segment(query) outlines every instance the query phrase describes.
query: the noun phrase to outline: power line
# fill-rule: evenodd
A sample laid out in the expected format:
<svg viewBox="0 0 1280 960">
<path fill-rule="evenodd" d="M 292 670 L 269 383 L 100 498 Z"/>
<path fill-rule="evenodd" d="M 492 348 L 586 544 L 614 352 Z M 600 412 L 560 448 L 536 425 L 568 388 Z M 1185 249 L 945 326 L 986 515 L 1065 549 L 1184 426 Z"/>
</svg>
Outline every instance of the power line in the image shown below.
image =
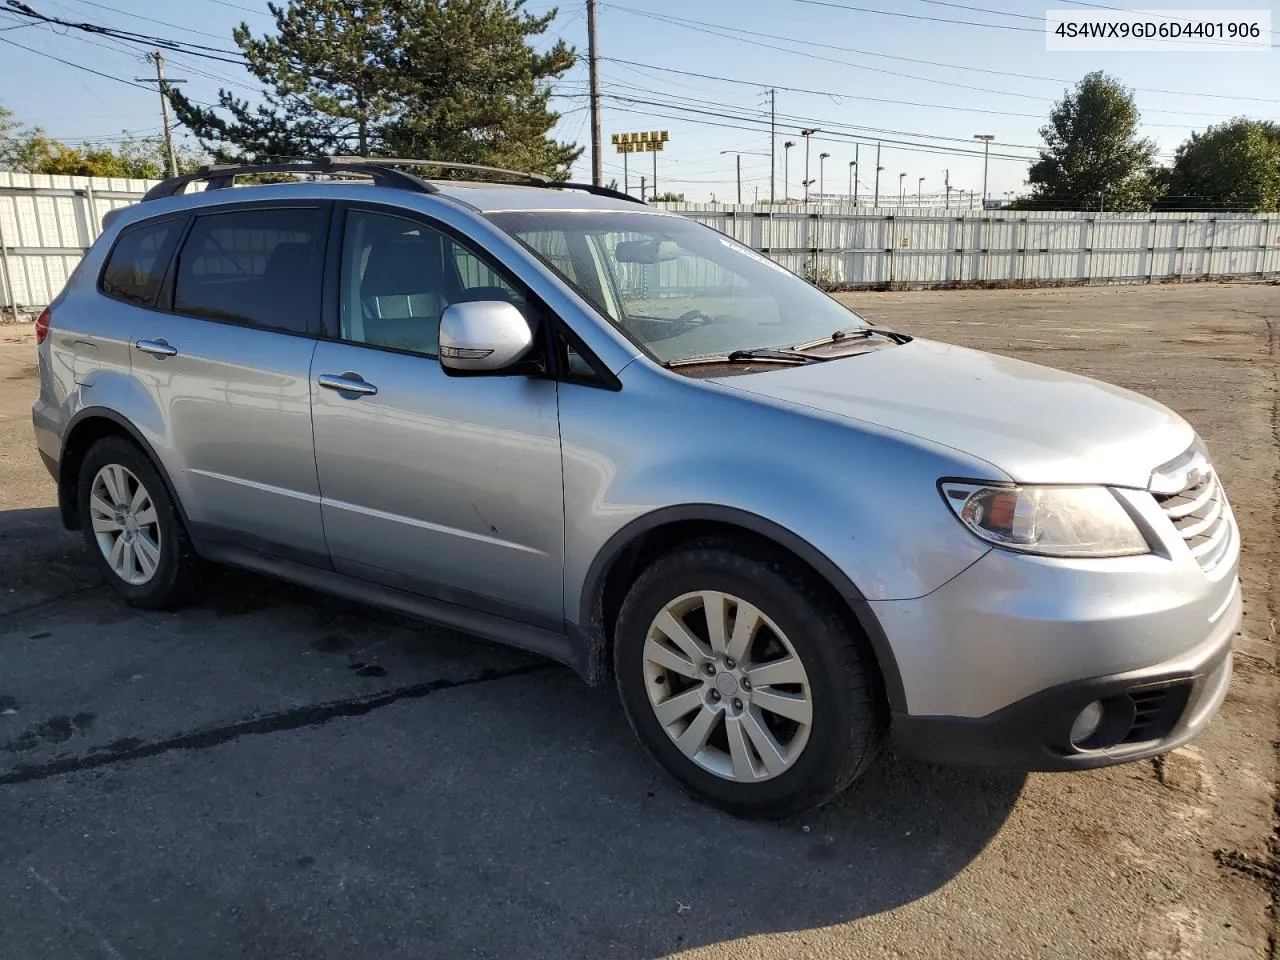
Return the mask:
<svg viewBox="0 0 1280 960">
<path fill-rule="evenodd" d="M 691 115 L 697 118 L 699 125 L 761 133 L 767 133 L 769 129 L 768 119 L 727 114 L 722 110 L 701 109 L 676 103 L 665 103 L 620 96 L 616 94 L 604 94 L 605 99 L 649 107 L 643 110 L 615 106 L 611 109 L 617 112 L 670 119 L 689 120 Z M 874 136 L 862 136 L 832 128 L 828 125 L 814 140 L 821 142 L 842 143 L 886 143 L 901 151 L 948 155 L 983 156 L 982 151 L 951 147 L 935 146 L 900 142 Z M 993 153 L 991 158 L 1026 163 L 1034 159 L 1025 156 Z M 725 119 L 740 121 L 737 123 L 724 123 Z"/>
<path fill-rule="evenodd" d="M 841 127 L 871 135 L 875 135 L 885 143 L 887 137 L 911 137 L 919 139 L 971 144 L 971 138 L 965 138 L 851 124 L 792 115 L 782 115 L 782 119 L 804 126 L 816 125 L 824 128 Z M 610 85 L 617 88 L 665 98 L 721 108 L 746 109 L 738 105 L 657 91 L 621 81 L 611 80 Z M 1001 142 L 1002 147 L 1036 151 L 1042 148 L 1038 145 L 1032 145 Z"/>
<path fill-rule="evenodd" d="M 239 51 L 233 51 L 207 45 L 148 35 L 86 22 L 74 22 L 42 14 L 21 0 L 7 0 L 7 11 L 45 24 L 56 25 L 89 33 L 98 34 L 150 47 L 159 46 L 169 49 L 211 59 L 222 59 L 210 54 L 219 54 L 238 59 L 223 61 L 242 66 L 243 60 Z"/>
<path fill-rule="evenodd" d="M 951 69 L 963 69 L 1008 76 L 1069 84 L 1073 81 L 984 70 L 913 58 L 893 57 L 841 46 L 770 34 L 647 11 L 610 3 L 609 9 L 680 27 L 702 33 L 773 50 L 862 70 L 955 88 L 1022 98 L 1044 103 L 1053 102 L 1053 96 L 990 88 L 938 79 L 815 55 L 809 50 L 795 50 L 779 46 L 779 41 L 819 47 L 868 56 L 876 56 Z M 1229 115 L 1191 111 L 1148 108 L 1143 112 L 1184 116 L 1200 116 L 1218 119 L 1229 119 Z M 768 39 L 759 41 L 732 34 L 742 34 Z M 1171 91 L 1145 90 L 1142 92 L 1175 93 Z"/>
<path fill-rule="evenodd" d="M 253 8 L 225 0 L 207 0 L 209 2 L 230 8 L 261 15 L 270 16 L 269 11 L 263 9 Z"/>
<path fill-rule="evenodd" d="M 1043 29 L 1002 24 L 988 24 L 965 20 L 935 17 L 891 11 L 832 2 L 828 0 L 793 0 L 796 2 L 854 12 L 868 13 L 924 21 L 1025 32 L 1043 33 Z"/>
<path fill-rule="evenodd" d="M 761 80 L 750 81 L 726 77 L 718 77 L 711 75 L 648 64 L 612 57 L 603 57 L 599 59 L 630 66 L 645 66 L 653 69 L 685 76 L 691 76 L 731 83 L 742 84 L 758 87 L 770 87 L 789 92 L 872 102 L 950 110 L 992 115 L 1034 119 L 1043 119 L 1042 114 L 1035 114 L 970 107 L 925 103 L 887 98 L 883 98 L 794 87 Z"/>
<path fill-rule="evenodd" d="M 170 27 L 185 32 L 221 40 L 226 38 L 222 35 L 208 32 L 174 23 L 159 20 L 97 2 L 97 0 L 74 0 L 76 2 L 125 16 L 133 19 Z"/>
<path fill-rule="evenodd" d="M 95 75 L 100 77 L 151 92 L 146 86 L 87 67 L 83 65 L 29 47 L 1 37 L 0 42 L 31 53 Z"/>
</svg>

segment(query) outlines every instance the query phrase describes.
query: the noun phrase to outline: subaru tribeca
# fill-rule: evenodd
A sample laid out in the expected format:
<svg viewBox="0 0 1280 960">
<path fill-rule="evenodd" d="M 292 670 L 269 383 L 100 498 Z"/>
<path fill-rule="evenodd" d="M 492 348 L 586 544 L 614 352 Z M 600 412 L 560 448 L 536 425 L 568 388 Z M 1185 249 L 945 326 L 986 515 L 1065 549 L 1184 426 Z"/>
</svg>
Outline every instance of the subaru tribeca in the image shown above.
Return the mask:
<svg viewBox="0 0 1280 960">
<path fill-rule="evenodd" d="M 33 412 L 38 447 L 55 480 L 64 524 L 80 531 L 105 578 L 126 601 L 146 609 L 175 606 L 197 588 L 200 562 L 224 562 L 481 635 L 570 664 L 589 684 L 614 683 L 640 743 L 686 788 L 741 816 L 785 816 L 823 803 L 851 784 L 889 738 L 899 753 L 933 762 L 1069 771 L 1159 755 L 1196 736 L 1226 697 L 1240 606 L 1237 527 L 1204 445 L 1184 419 L 1145 397 L 1079 376 L 872 327 L 834 300 L 735 239 L 609 190 L 472 167 L 466 180 L 426 178 L 428 164 L 330 158 L 282 167 L 210 168 L 162 183 L 137 205 L 117 212 L 36 327 L 42 387 Z M 323 174 L 232 190 L 237 174 Z"/>
</svg>

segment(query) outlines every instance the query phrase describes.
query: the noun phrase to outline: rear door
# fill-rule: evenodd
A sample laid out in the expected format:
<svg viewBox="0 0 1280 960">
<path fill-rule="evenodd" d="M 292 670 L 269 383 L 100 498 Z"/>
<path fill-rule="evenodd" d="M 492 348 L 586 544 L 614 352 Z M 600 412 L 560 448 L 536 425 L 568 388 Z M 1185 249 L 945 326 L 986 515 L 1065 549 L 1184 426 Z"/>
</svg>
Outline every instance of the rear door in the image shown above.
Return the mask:
<svg viewBox="0 0 1280 960">
<path fill-rule="evenodd" d="M 133 372 L 149 393 L 164 420 L 160 433 L 169 447 L 162 452 L 196 537 L 303 562 L 327 565 L 311 430 L 309 371 L 319 328 L 323 262 L 331 206 L 305 202 L 289 204 L 243 204 L 195 213 L 160 296 L 160 308 L 135 324 L 131 347 Z"/>
<path fill-rule="evenodd" d="M 344 217 L 337 297 L 341 300 L 332 340 L 320 342 L 313 362 L 312 392 L 316 445 L 325 529 L 334 567 L 340 572 L 544 627 L 562 629 L 563 499 L 556 382 L 526 375 L 459 377 L 446 376 L 437 358 L 438 325 L 444 308 L 461 300 L 509 299 L 536 325 L 536 311 L 517 282 L 466 242 L 432 222 L 382 209 L 352 207 Z"/>
</svg>

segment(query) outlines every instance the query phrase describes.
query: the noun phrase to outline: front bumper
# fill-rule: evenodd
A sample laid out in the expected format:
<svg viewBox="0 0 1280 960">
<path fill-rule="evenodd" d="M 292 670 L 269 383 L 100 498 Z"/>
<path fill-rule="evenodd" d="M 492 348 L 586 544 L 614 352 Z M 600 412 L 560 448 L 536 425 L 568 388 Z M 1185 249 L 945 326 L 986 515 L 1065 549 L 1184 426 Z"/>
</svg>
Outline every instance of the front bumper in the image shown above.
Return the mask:
<svg viewBox="0 0 1280 960">
<path fill-rule="evenodd" d="M 1035 771 L 1061 771 L 1093 768 L 1147 758 L 1170 751 L 1194 738 L 1208 723 L 1226 697 L 1232 670 L 1232 640 L 1240 620 L 1241 598 L 1237 588 L 1209 638 L 1183 656 L 1151 667 L 1064 683 L 1031 695 L 983 717 L 921 716 L 895 712 L 892 726 L 895 747 L 899 753 L 926 762 Z M 1083 708 L 1096 700 L 1104 705 L 1104 718 L 1095 739 L 1103 742 L 1094 747 L 1072 745 L 1071 726 Z"/>
<path fill-rule="evenodd" d="M 1239 534 L 1228 512 L 1229 534 L 1219 562 L 1204 570 L 1150 497 L 1133 497 L 1161 544 L 1148 555 L 1100 560 L 1062 560 L 993 550 L 940 589 L 914 600 L 870 603 L 896 658 L 906 704 L 894 706 L 894 739 L 901 753 L 931 761 L 1035 770 L 1059 770 L 1095 767 L 1165 753 L 1192 738 L 1208 722 L 1225 697 L 1231 670 L 1231 643 L 1241 621 L 1242 603 L 1238 580 Z M 1104 730 L 1081 746 L 1073 746 L 1069 730 L 1082 709 L 1097 700 L 1104 705 Z"/>
</svg>

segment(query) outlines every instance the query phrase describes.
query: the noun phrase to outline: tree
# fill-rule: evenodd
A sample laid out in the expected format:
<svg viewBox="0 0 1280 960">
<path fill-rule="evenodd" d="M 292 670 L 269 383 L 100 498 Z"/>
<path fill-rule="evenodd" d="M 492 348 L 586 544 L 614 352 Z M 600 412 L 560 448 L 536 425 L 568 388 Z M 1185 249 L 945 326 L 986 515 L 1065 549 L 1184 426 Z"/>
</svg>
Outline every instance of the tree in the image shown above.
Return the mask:
<svg viewBox="0 0 1280 960">
<path fill-rule="evenodd" d="M 335 154 L 402 156 L 488 164 L 565 177 L 581 149 L 548 137 L 559 116 L 549 108 L 550 80 L 563 74 L 576 61 L 574 52 L 562 40 L 540 54 L 530 46 L 530 39 L 545 33 L 557 10 L 540 15 L 524 13 L 522 0 L 291 0 L 286 5 L 267 4 L 275 20 L 275 33 L 255 39 L 243 23 L 232 32 L 251 72 L 265 87 L 258 107 L 221 90 L 218 109 L 201 109 L 176 90 L 169 93 L 178 118 L 219 160 L 241 162 Z"/>
<path fill-rule="evenodd" d="M 6 134 L 0 130 L 0 169 L 36 174 L 149 179 L 159 179 L 168 175 L 167 154 L 162 138 L 139 139 L 124 137 L 116 148 L 84 144 L 78 147 L 68 145 L 47 136 L 41 128 L 20 130 L 15 137 L 12 129 Z M 200 151 L 178 145 L 177 150 L 179 172 L 187 172 L 205 162 Z"/>
<path fill-rule="evenodd" d="M 1070 209 L 1096 209 L 1100 203 L 1108 210 L 1147 210 L 1155 197 L 1148 171 L 1157 152 L 1154 142 L 1137 136 L 1140 116 L 1131 91 L 1101 71 L 1088 74 L 1051 109 L 1048 124 L 1039 130 L 1045 141 L 1038 160 L 1031 165 L 1027 179 L 1033 190 L 1025 202 L 1041 208 Z"/>
<path fill-rule="evenodd" d="M 1238 118 L 1208 128 L 1202 135 L 1194 133 L 1178 149 L 1173 167 L 1170 173 L 1168 194 L 1160 204 L 1161 209 L 1180 210 L 1229 209 L 1262 212 L 1280 210 L 1280 125 Z"/>
</svg>

